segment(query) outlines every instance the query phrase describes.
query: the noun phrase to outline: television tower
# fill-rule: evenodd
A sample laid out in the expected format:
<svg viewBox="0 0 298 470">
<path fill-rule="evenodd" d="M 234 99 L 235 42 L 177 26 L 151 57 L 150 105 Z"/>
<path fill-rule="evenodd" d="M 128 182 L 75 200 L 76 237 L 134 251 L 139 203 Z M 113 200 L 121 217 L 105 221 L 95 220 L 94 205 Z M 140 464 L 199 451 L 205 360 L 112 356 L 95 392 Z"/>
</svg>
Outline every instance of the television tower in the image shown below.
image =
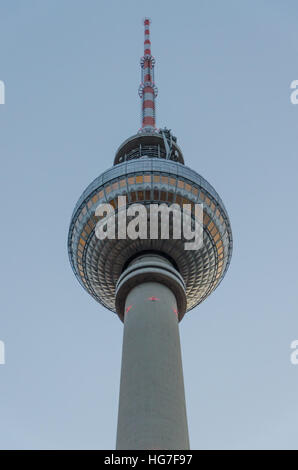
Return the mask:
<svg viewBox="0 0 298 470">
<path fill-rule="evenodd" d="M 185 314 L 202 302 L 220 283 L 228 269 L 232 252 L 232 233 L 228 215 L 223 203 L 216 191 L 202 176 L 184 164 L 183 154 L 170 130 L 156 128 L 155 115 L 155 101 L 157 90 L 154 80 L 155 58 L 151 55 L 150 20 L 145 18 L 144 55 L 141 59 L 142 81 L 138 91 L 142 101 L 142 124 L 138 133 L 124 141 L 116 152 L 113 166 L 95 179 L 87 188 L 77 202 L 71 220 L 68 238 L 68 249 L 71 266 L 79 282 L 96 301 L 118 315 L 124 325 L 122 361 L 116 449 L 189 449 L 189 443 L 179 334 L 179 323 Z M 123 217 L 123 211 L 119 204 L 119 196 L 124 196 L 128 208 L 135 203 L 141 204 L 149 212 L 150 204 L 177 204 L 181 207 L 185 204 L 203 204 L 203 243 L 199 250 L 185 250 L 185 239 L 164 239 L 161 234 L 156 238 L 140 238 L 132 239 L 125 237 L 99 239 L 96 235 L 96 226 L 99 220 L 95 209 L 102 203 L 108 203 L 114 208 L 116 221 Z"/>
</svg>

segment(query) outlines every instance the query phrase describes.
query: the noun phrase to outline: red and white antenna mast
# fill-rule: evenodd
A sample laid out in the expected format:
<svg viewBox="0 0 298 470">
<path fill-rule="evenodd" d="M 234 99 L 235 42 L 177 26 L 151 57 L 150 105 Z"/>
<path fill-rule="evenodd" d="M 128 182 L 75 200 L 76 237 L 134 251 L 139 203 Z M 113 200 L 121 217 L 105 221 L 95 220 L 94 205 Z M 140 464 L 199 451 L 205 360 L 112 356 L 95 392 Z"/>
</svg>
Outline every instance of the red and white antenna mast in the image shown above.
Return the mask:
<svg viewBox="0 0 298 470">
<path fill-rule="evenodd" d="M 142 126 L 139 132 L 156 132 L 155 119 L 155 101 L 158 91 L 154 81 L 154 70 L 155 60 L 151 53 L 150 31 L 149 29 L 151 21 L 149 18 L 144 18 L 144 55 L 141 59 L 141 84 L 139 88 L 139 95 L 142 100 Z"/>
</svg>

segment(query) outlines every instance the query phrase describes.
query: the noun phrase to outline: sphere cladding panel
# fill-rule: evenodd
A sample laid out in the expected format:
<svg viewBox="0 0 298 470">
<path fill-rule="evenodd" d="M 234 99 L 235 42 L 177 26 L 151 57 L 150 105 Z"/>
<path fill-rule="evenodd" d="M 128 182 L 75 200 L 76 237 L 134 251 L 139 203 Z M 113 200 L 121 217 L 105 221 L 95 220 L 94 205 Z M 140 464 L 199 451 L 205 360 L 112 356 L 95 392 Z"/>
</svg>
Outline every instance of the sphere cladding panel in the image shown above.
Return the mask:
<svg viewBox="0 0 298 470">
<path fill-rule="evenodd" d="M 203 177 L 184 165 L 170 161 L 153 158 L 147 158 L 140 160 L 134 160 L 114 166 L 95 179 L 82 194 L 75 208 L 69 229 L 68 248 L 71 265 L 76 276 L 84 288 L 100 303 L 115 313 L 115 286 L 127 260 L 138 253 L 148 250 L 163 252 L 174 260 L 185 282 L 187 299 L 187 310 L 192 309 L 201 302 L 218 286 L 225 274 L 230 262 L 232 251 L 232 234 L 227 212 L 219 196 L 214 189 Z M 149 239 L 125 240 L 110 239 L 100 240 L 95 236 L 95 228 L 98 218 L 94 216 L 97 204 L 108 202 L 113 205 L 117 216 L 117 198 L 122 195 L 127 196 L 127 204 L 142 203 L 147 207 L 150 203 L 183 204 L 203 203 L 204 217 L 203 247 L 197 251 L 184 249 L 185 240 L 153 240 Z"/>
</svg>

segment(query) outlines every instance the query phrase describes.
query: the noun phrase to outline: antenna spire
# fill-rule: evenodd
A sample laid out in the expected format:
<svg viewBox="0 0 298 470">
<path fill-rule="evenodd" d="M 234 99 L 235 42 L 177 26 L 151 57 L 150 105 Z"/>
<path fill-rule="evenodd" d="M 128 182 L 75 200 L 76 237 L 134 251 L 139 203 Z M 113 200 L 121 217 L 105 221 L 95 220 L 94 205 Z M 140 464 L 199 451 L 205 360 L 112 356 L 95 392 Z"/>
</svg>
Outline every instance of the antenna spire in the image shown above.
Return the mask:
<svg viewBox="0 0 298 470">
<path fill-rule="evenodd" d="M 155 123 L 155 101 L 158 91 L 154 81 L 154 70 L 155 60 L 151 53 L 150 28 L 151 21 L 147 16 L 144 20 L 144 55 L 141 59 L 141 84 L 139 88 L 139 95 L 142 100 L 142 126 L 139 132 L 155 132 L 156 128 Z"/>
</svg>

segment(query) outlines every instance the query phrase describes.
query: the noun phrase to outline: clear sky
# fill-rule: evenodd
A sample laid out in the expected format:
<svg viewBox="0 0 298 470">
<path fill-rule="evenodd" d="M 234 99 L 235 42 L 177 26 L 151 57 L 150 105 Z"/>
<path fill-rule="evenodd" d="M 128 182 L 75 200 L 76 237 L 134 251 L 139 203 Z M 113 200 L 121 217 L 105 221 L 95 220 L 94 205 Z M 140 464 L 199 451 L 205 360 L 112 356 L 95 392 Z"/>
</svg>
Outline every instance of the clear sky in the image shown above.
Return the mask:
<svg viewBox="0 0 298 470">
<path fill-rule="evenodd" d="M 191 449 L 298 448 L 298 367 L 290 363 L 290 342 L 298 338 L 297 242 L 297 181 L 298 107 L 290 103 L 290 83 L 298 77 L 298 1 L 256 0 L 119 1 L 107 0 L 2 0 L 0 4 L 0 78 L 6 85 L 6 104 L 0 106 L 1 273 L 0 340 L 5 341 L 6 365 L 0 365 L 0 449 L 113 449 L 115 445 L 123 326 L 117 316 L 101 307 L 80 287 L 70 268 L 66 246 L 68 227 L 73 208 L 82 191 L 95 177 L 111 166 L 117 146 L 140 127 L 140 100 L 137 93 L 140 79 L 139 60 L 142 54 L 143 32 L 142 17 L 151 16 L 152 51 L 156 58 L 156 80 L 159 90 L 157 102 L 157 125 L 171 128 L 183 150 L 186 164 L 204 176 L 221 195 L 230 216 L 234 239 L 234 250 L 230 269 L 218 289 L 201 305 L 185 316 L 180 327 Z"/>
</svg>

